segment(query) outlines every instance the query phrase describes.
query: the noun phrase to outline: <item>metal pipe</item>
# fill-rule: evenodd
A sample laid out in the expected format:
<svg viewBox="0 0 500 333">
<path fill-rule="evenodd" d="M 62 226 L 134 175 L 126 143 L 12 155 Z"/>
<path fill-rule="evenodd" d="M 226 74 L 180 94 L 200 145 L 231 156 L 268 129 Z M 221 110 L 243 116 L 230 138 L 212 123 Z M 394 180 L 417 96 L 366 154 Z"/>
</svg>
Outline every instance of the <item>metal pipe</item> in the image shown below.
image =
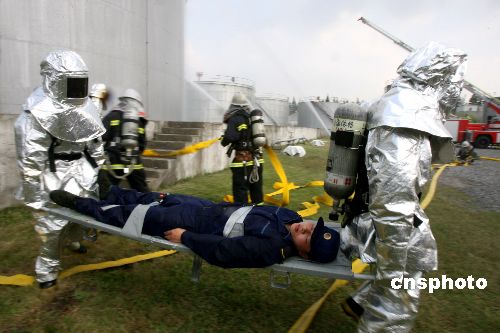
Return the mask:
<svg viewBox="0 0 500 333">
<path fill-rule="evenodd" d="M 358 20 L 367 25 L 393 41 L 396 44 L 408 51 L 411 52 L 415 49 L 413 47 L 407 44 L 398 38 L 390 34 L 368 20 L 361 16 Z M 481 89 L 468 81 L 464 80 L 464 88 L 470 92 L 487 98 L 491 102 L 496 103 L 494 104 L 500 105 L 500 100 L 486 92 Z"/>
</svg>

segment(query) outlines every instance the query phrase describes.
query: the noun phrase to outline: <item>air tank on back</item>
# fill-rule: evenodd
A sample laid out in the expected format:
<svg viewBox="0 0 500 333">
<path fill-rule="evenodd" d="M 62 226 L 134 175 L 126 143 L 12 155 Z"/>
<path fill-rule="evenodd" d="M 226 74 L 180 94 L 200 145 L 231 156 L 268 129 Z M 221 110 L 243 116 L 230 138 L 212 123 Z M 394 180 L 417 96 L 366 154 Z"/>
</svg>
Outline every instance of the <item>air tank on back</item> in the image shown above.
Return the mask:
<svg viewBox="0 0 500 333">
<path fill-rule="evenodd" d="M 266 143 L 266 139 L 264 127 L 263 112 L 257 109 L 254 109 L 250 114 L 250 119 L 252 131 L 252 138 L 253 144 L 257 147 L 263 147 Z"/>
<path fill-rule="evenodd" d="M 123 120 L 121 138 L 121 144 L 124 149 L 125 147 L 125 158 L 130 159 L 132 154 L 134 150 L 138 145 L 138 126 L 139 120 L 138 111 L 134 105 L 127 104 L 122 107 L 123 115 Z"/>
<path fill-rule="evenodd" d="M 356 104 L 342 104 L 337 109 L 334 116 L 333 121 L 330 139 L 330 145 L 326 168 L 326 177 L 324 181 L 324 189 L 334 200 L 334 205 L 329 219 L 337 220 L 339 215 L 340 201 L 344 200 L 353 194 L 355 188 L 358 168 L 358 162 L 362 159 L 360 155 L 364 153 L 363 147 L 367 120 L 367 111 Z"/>
</svg>

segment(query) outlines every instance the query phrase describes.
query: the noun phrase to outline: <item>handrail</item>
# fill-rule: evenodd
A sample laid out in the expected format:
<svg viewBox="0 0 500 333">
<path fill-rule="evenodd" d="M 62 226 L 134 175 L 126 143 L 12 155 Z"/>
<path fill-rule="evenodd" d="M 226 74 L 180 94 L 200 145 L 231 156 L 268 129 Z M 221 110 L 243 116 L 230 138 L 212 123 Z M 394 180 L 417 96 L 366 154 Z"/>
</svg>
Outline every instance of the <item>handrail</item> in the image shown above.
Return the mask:
<svg viewBox="0 0 500 333">
<path fill-rule="evenodd" d="M 246 85 L 251 87 L 255 87 L 255 82 L 252 80 L 246 78 L 234 76 L 224 75 L 209 75 L 202 73 L 198 74 L 198 78 L 195 82 L 203 83 L 203 82 L 207 83 L 211 82 L 220 83 L 226 83 L 242 85 Z"/>
</svg>

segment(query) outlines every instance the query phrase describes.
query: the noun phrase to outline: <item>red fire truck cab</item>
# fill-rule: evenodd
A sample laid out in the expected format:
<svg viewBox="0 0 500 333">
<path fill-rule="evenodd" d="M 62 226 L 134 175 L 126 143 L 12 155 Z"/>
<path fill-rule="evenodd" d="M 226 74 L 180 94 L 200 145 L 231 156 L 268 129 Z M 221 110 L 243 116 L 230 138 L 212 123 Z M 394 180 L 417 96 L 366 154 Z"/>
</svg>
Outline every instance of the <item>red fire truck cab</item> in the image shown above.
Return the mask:
<svg viewBox="0 0 500 333">
<path fill-rule="evenodd" d="M 467 119 L 450 119 L 445 122 L 445 127 L 449 130 L 453 137 L 453 142 L 459 142 L 468 141 L 477 148 L 486 148 L 491 145 L 495 145 L 500 144 L 500 123 L 496 122 L 492 123 L 472 123 Z"/>
</svg>

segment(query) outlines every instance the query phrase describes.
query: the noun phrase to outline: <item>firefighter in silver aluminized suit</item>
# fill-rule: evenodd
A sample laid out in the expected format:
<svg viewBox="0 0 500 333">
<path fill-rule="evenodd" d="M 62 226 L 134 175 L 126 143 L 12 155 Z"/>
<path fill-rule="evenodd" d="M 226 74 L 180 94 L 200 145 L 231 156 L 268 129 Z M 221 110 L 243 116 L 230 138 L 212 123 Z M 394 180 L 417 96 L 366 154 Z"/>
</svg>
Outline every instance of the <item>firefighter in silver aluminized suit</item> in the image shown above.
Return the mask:
<svg viewBox="0 0 500 333">
<path fill-rule="evenodd" d="M 37 209 L 53 206 L 48 195 L 51 190 L 63 189 L 76 195 L 87 196 L 96 196 L 98 188 L 96 181 L 98 168 L 104 162 L 102 142 L 99 138 L 105 131 L 96 108 L 88 97 L 88 69 L 80 56 L 72 51 L 58 50 L 49 53 L 41 63 L 42 86 L 38 88 L 28 97 L 23 111 L 16 121 L 15 126 L 17 157 L 22 179 L 22 184 L 17 197 L 31 207 Z M 60 267 L 60 253 L 63 246 L 71 246 L 72 250 L 84 252 L 78 241 L 84 232 L 79 226 L 47 213 L 36 212 L 38 221 L 34 229 L 41 236 L 42 244 L 35 268 L 37 280 L 41 288 L 48 288 L 55 285 Z"/>
<path fill-rule="evenodd" d="M 359 318 L 358 332 L 410 332 L 418 311 L 419 289 L 408 290 L 391 288 L 391 279 L 404 277 L 418 280 L 425 272 L 437 270 L 437 245 L 430 228 L 429 220 L 419 203 L 422 188 L 431 176 L 431 162 L 443 163 L 454 160 L 454 153 L 451 134 L 443 126 L 445 114 L 453 108 L 458 100 L 463 83 L 467 57 L 462 51 L 450 48 L 431 42 L 425 47 L 412 52 L 398 68 L 399 77 L 379 100 L 370 106 L 368 117 L 368 137 L 365 156 L 369 186 L 369 211 L 358 216 L 342 231 L 342 243 L 355 244 L 354 252 L 365 262 L 376 262 L 376 279 L 365 284 L 351 297 L 342 304 L 344 311 L 351 316 Z"/>
<path fill-rule="evenodd" d="M 89 96 L 92 102 L 96 106 L 97 110 L 101 117 L 102 118 L 105 114 L 107 109 L 107 105 L 106 103 L 109 97 L 108 90 L 105 84 L 103 83 L 95 83 L 97 84 L 93 84 L 90 90 Z"/>
</svg>

